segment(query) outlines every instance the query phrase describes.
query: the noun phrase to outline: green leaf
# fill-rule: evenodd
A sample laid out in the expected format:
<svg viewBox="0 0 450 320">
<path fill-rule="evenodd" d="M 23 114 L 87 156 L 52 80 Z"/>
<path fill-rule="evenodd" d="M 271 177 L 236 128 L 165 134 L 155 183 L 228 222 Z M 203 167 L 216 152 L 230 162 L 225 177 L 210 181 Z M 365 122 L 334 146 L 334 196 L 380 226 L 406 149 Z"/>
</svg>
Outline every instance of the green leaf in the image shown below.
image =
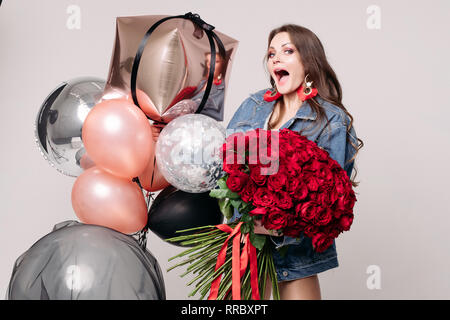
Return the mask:
<svg viewBox="0 0 450 320">
<path fill-rule="evenodd" d="M 226 199 L 221 199 L 218 201 L 219 205 L 219 207 L 222 213 L 227 219 L 231 219 L 231 218 L 233 215 L 233 208 L 232 208 L 230 200 L 225 198 Z"/>
<path fill-rule="evenodd" d="M 243 213 L 241 216 L 240 221 L 242 221 L 246 223 L 252 222 L 253 219 L 254 218 L 246 213 Z"/>
<path fill-rule="evenodd" d="M 217 181 L 217 185 L 222 189 L 228 189 L 227 184 L 226 186 L 226 181 L 228 176 L 224 176 L 222 177 Z"/>
<path fill-rule="evenodd" d="M 242 204 L 243 203 L 245 203 L 241 200 L 237 200 L 231 199 L 230 201 L 232 206 L 237 209 L 239 210 L 239 209 Z"/>
<path fill-rule="evenodd" d="M 250 225 L 247 223 L 246 223 L 242 225 L 241 227 L 241 231 L 244 235 L 245 234 L 250 232 Z"/>
<path fill-rule="evenodd" d="M 267 236 L 258 234 L 250 233 L 250 240 L 253 245 L 259 250 L 263 250 L 262 249 L 264 246 L 266 239 L 266 237 Z"/>
<path fill-rule="evenodd" d="M 227 198 L 234 199 L 241 199 L 239 194 L 231 191 L 231 190 L 228 189 L 226 195 Z"/>
<path fill-rule="evenodd" d="M 215 198 L 219 198 L 219 199 L 223 198 L 227 198 L 227 193 L 228 195 L 229 190 L 218 189 L 214 189 L 210 191 L 209 196 Z"/>
<path fill-rule="evenodd" d="M 252 204 L 250 203 L 249 203 L 242 201 L 242 204 L 240 209 L 238 210 L 243 214 L 247 214 L 254 208 Z"/>
</svg>

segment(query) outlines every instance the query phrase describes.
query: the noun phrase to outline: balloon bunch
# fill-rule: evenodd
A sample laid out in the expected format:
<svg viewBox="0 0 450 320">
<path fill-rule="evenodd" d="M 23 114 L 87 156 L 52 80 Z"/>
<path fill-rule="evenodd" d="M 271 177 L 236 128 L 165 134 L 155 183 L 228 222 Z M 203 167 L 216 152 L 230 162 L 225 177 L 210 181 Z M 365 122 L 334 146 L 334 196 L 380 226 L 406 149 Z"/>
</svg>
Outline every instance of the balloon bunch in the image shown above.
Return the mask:
<svg viewBox="0 0 450 320">
<path fill-rule="evenodd" d="M 222 217 L 217 201 L 209 196 L 209 191 L 222 175 L 220 149 L 225 137 L 225 130 L 217 120 L 222 120 L 225 88 L 228 80 L 227 68 L 237 46 L 237 41 L 217 31 L 195 14 L 189 13 L 179 16 L 153 16 L 119 17 L 116 22 L 116 40 L 107 81 L 92 77 L 80 77 L 63 82 L 50 93 L 41 106 L 36 119 L 35 134 L 37 144 L 44 158 L 61 173 L 76 178 L 71 195 L 73 209 L 82 223 L 71 221 L 58 224 L 51 233 L 43 237 L 16 260 L 8 291 L 8 299 L 165 299 L 164 281 L 157 261 L 146 249 L 146 234 L 149 229 L 163 239 L 173 237 L 177 230 L 221 223 Z M 162 190 L 150 206 L 143 195 Z M 162 129 L 157 140 L 154 134 L 156 125 Z"/>
<path fill-rule="evenodd" d="M 157 212 L 166 206 L 150 207 L 144 196 L 163 189 L 172 192 L 182 192 L 187 199 L 191 193 L 198 193 L 197 202 L 182 206 L 186 217 L 188 211 L 191 218 L 183 220 L 177 215 L 164 214 L 169 224 L 182 230 L 190 226 L 180 221 L 196 221 L 199 225 L 219 222 L 220 212 L 217 205 L 212 207 L 206 192 L 215 187 L 217 180 L 223 175 L 220 150 L 225 138 L 225 131 L 218 121 L 223 113 L 225 87 L 228 80 L 229 63 L 237 47 L 237 41 L 217 31 L 195 14 L 189 13 L 179 16 L 152 16 L 118 17 L 116 23 L 116 38 L 107 82 L 94 78 L 78 78 L 63 83 L 50 94 L 42 105 L 36 121 L 36 139 L 43 155 L 60 172 L 77 178 L 73 186 L 71 198 L 73 209 L 82 223 L 107 227 L 125 234 L 133 234 L 149 228 L 163 239 L 167 233 L 158 229 L 159 223 L 151 223 L 162 216 Z M 211 209 L 211 214 L 202 218 L 199 209 L 201 205 Z M 162 129 L 157 140 L 154 136 L 155 126 Z M 174 205 L 174 197 L 169 204 Z"/>
<path fill-rule="evenodd" d="M 88 115 L 83 126 L 82 137 L 87 153 L 95 165 L 84 172 L 77 178 L 72 190 L 72 203 L 74 210 L 81 221 L 88 224 L 102 225 L 126 234 L 136 233 L 145 227 L 147 220 L 147 206 L 143 193 L 137 184 L 131 180 L 143 172 L 154 153 L 154 145 L 151 126 L 140 109 L 126 100 L 115 99 L 103 101 L 96 105 Z"/>
</svg>

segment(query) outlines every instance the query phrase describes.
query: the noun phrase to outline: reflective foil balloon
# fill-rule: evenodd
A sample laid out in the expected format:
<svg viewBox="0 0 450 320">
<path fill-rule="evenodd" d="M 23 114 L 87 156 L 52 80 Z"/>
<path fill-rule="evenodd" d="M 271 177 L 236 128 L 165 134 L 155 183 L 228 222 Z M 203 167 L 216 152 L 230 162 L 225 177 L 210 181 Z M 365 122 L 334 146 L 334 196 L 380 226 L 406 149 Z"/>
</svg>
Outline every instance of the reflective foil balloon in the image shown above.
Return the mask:
<svg viewBox="0 0 450 320">
<path fill-rule="evenodd" d="M 80 77 L 62 83 L 52 91 L 42 104 L 36 118 L 35 129 L 35 136 L 36 142 L 42 154 L 47 161 L 60 172 L 66 175 L 75 177 L 79 175 L 83 172 L 77 153 L 84 148 L 82 137 L 82 127 L 86 117 L 90 111 L 101 99 L 105 84 L 105 81 L 97 78 L 89 77 Z"/>
<path fill-rule="evenodd" d="M 136 183 L 131 181 L 111 174 L 96 167 L 92 167 L 81 174 L 76 180 L 73 186 L 71 196 L 72 206 L 78 218 L 84 223 L 93 224 L 108 227 L 126 234 L 131 234 L 139 231 L 144 228 L 147 222 L 147 205 L 143 193 Z"/>
<path fill-rule="evenodd" d="M 181 233 L 175 231 L 203 226 L 221 224 L 223 221 L 223 216 L 219 208 L 217 199 L 210 197 L 209 192 L 201 193 L 188 193 L 177 189 L 172 186 L 169 186 L 160 192 L 153 202 L 149 210 L 148 225 L 149 229 L 159 237 L 164 240 L 176 236 L 189 234 L 189 232 Z M 170 242 L 169 243 L 181 246 L 178 242 Z"/>
<path fill-rule="evenodd" d="M 225 140 L 225 130 L 222 125 L 213 119 L 207 116 L 199 114 L 191 114 L 176 118 L 163 128 L 159 136 L 156 146 L 156 156 L 157 164 L 162 174 L 171 185 L 179 189 L 187 192 L 196 193 L 205 192 L 212 189 L 216 186 L 217 180 L 223 175 L 222 166 L 221 148 Z"/>
<path fill-rule="evenodd" d="M 134 238 L 104 227 L 82 224 L 75 221 L 66 221 L 55 226 L 53 231 L 40 239 L 29 249 L 16 260 L 7 293 L 7 299 L 12 300 L 138 300 L 162 300 L 166 299 L 164 279 L 158 262 L 148 250 L 143 250 Z"/>
<path fill-rule="evenodd" d="M 176 18 L 161 23 L 150 36 L 143 52 L 137 75 L 137 95 L 138 103 L 150 118 L 157 121 L 164 122 L 163 118 L 168 110 L 179 101 L 203 94 L 205 80 L 208 74 L 208 60 L 210 56 L 211 48 L 207 35 L 195 25 L 192 21 L 181 18 Z M 147 31 L 154 23 L 168 16 L 154 15 L 122 17 L 116 18 L 116 35 L 113 53 L 111 60 L 108 78 L 104 93 L 104 99 L 127 98 L 131 96 L 130 81 L 134 59 L 142 39 Z M 214 29 L 214 31 L 221 40 L 225 48 L 222 58 L 223 62 L 218 68 L 216 83 L 220 79 L 225 89 L 229 79 L 233 58 L 238 45 L 238 41 Z M 221 104 L 217 107 L 223 109 L 224 105 L 224 99 L 211 97 Z M 217 112 L 218 116 L 223 117 L 223 112 Z M 221 89 L 220 93 L 224 97 L 225 91 Z M 172 112 L 170 118 L 174 117 Z"/>
</svg>

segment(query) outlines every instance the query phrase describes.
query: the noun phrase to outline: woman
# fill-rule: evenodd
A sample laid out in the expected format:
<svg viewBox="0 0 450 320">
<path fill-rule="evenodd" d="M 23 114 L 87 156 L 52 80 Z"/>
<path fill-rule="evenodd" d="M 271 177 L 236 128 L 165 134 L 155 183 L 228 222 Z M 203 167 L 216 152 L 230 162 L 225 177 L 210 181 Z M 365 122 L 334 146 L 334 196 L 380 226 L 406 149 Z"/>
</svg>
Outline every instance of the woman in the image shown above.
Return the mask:
<svg viewBox="0 0 450 320">
<path fill-rule="evenodd" d="M 287 128 L 299 132 L 327 151 L 344 169 L 350 178 L 354 167 L 354 158 L 364 142 L 357 138 L 353 125 L 353 118 L 342 104 L 342 96 L 341 87 L 333 70 L 327 61 L 322 44 L 314 33 L 303 27 L 289 24 L 276 29 L 269 34 L 268 49 L 265 61 L 272 86 L 271 90 L 261 90 L 245 100 L 235 113 L 228 126 L 228 134 L 238 131 L 245 131 L 261 128 L 272 130 Z M 326 251 L 320 253 L 314 252 L 311 239 L 302 235 L 299 239 L 281 236 L 270 236 L 274 244 L 273 256 L 278 278 L 281 299 L 321 299 L 320 287 L 317 274 L 338 266 L 335 241 Z M 255 224 L 255 233 L 270 235 L 269 231 L 259 224 Z M 288 245 L 284 255 L 277 250 Z M 236 209 L 232 221 L 240 216 Z M 357 182 L 352 181 L 353 186 L 357 186 Z"/>
</svg>

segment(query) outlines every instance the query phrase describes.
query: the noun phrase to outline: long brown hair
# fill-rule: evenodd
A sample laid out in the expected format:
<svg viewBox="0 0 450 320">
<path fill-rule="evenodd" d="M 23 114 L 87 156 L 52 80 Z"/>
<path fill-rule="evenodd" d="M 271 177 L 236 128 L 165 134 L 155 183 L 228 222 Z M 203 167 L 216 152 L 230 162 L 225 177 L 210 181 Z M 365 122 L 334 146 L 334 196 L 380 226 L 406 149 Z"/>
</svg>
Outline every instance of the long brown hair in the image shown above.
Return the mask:
<svg viewBox="0 0 450 320">
<path fill-rule="evenodd" d="M 305 75 L 308 75 L 308 81 L 313 81 L 313 87 L 317 88 L 319 97 L 337 106 L 343 110 L 350 120 L 347 126 L 347 133 L 351 130 L 353 123 L 353 117 L 342 104 L 342 90 L 340 84 L 334 71 L 327 60 L 324 48 L 318 37 L 311 31 L 304 27 L 292 24 L 287 24 L 271 31 L 268 38 L 268 48 L 272 40 L 278 33 L 284 32 L 288 33 L 293 44 L 299 52 Z M 308 101 L 317 116 L 315 121 L 313 121 L 313 125 L 319 129 L 326 119 L 325 109 L 313 98 Z M 282 98 L 280 104 L 280 109 L 277 117 L 271 118 L 268 124 L 269 128 L 274 127 L 276 123 L 280 121 L 285 111 Z M 363 141 L 357 137 L 358 143 L 356 146 L 347 136 L 347 139 L 355 150 L 355 154 L 348 162 L 353 161 L 359 151 L 364 145 Z M 359 183 L 354 180 L 358 171 L 354 165 L 355 175 L 351 179 L 352 185 L 356 187 Z M 273 88 L 275 88 L 275 81 L 270 76 L 270 82 Z M 266 54 L 264 61 L 265 67 L 268 58 Z"/>
</svg>

